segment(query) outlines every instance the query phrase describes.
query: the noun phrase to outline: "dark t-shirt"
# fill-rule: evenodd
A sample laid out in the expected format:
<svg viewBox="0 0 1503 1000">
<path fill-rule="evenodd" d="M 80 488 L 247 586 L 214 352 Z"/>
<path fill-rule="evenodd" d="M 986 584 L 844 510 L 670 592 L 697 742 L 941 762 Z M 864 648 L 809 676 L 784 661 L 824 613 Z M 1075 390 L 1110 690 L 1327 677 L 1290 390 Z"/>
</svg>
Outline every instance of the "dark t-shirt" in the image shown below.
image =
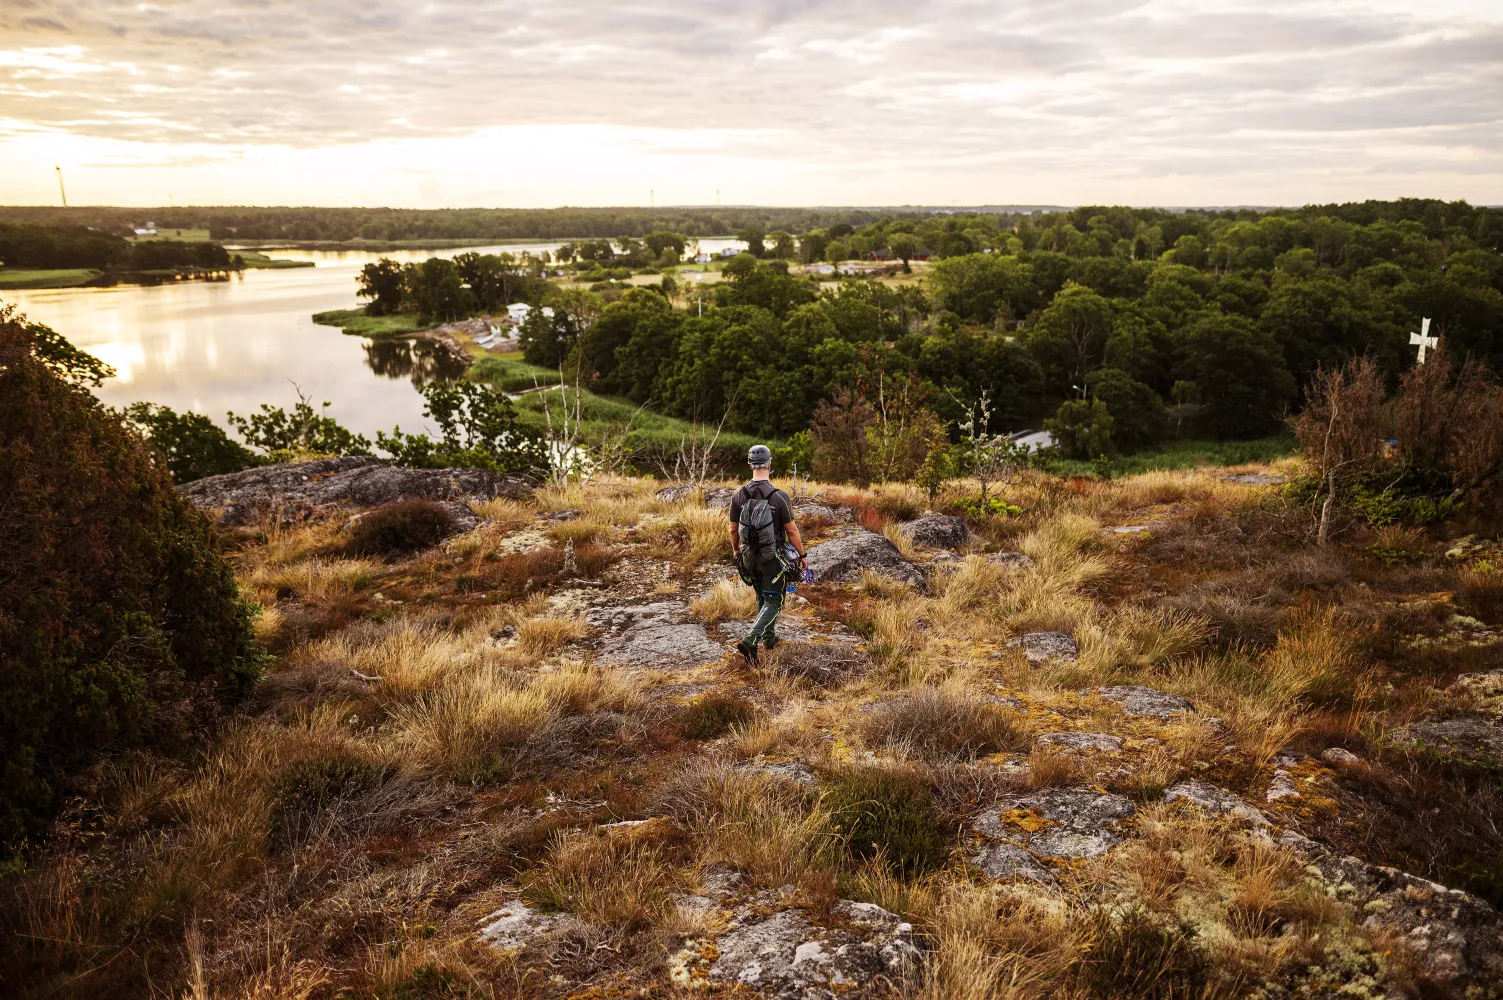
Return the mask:
<svg viewBox="0 0 1503 1000">
<path fill-rule="evenodd" d="M 732 523 L 738 523 L 742 508 L 749 497 L 758 497 L 767 500 L 773 509 L 776 532 L 780 543 L 787 540 L 785 526 L 793 521 L 794 517 L 790 499 L 786 493 L 764 480 L 754 480 L 739 488 L 733 495 L 729 511 L 729 518 Z"/>
</svg>

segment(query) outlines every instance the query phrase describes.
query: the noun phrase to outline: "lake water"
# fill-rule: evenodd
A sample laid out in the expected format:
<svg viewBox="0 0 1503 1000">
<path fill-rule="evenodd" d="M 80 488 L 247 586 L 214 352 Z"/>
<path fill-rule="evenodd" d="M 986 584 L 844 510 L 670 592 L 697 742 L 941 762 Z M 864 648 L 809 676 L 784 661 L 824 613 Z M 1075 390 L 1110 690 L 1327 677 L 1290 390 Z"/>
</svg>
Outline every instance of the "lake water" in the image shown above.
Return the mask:
<svg viewBox="0 0 1503 1000">
<path fill-rule="evenodd" d="M 315 403 L 332 402 L 328 413 L 353 430 L 368 434 L 398 425 L 411 432 L 423 427 L 420 385 L 457 374 L 425 342 L 405 340 L 375 342 L 311 323 L 312 313 L 356 306 L 356 275 L 365 264 L 382 256 L 409 262 L 467 252 L 512 252 L 554 250 L 560 242 L 432 251 L 354 252 L 274 251 L 270 256 L 314 261 L 313 268 L 244 271 L 223 282 L 194 281 L 151 286 L 0 291 L 0 300 L 16 303 L 30 319 L 46 324 L 115 368 L 117 375 L 95 391 L 105 403 L 116 406 L 144 400 L 203 413 L 223 426 L 226 410 L 245 415 L 265 402 L 291 409 L 298 385 Z M 727 239 L 701 241 L 701 248 L 712 253 L 735 242 Z"/>
</svg>

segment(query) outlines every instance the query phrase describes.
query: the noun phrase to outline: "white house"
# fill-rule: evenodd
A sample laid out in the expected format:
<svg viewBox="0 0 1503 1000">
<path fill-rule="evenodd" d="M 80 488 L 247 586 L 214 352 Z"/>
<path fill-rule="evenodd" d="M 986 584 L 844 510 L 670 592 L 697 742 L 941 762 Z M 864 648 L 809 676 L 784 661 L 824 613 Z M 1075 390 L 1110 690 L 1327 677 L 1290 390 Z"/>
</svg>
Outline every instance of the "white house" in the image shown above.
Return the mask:
<svg viewBox="0 0 1503 1000">
<path fill-rule="evenodd" d="M 719 252 L 719 256 L 723 259 L 727 259 L 735 257 L 743 251 L 733 247 L 726 247 Z"/>
<path fill-rule="evenodd" d="M 1024 431 L 1011 437 L 1011 442 L 1030 451 L 1035 451 L 1054 446 L 1055 441 L 1048 431 Z"/>
<path fill-rule="evenodd" d="M 707 252 L 702 251 L 697 253 L 693 259 L 694 263 L 703 264 L 709 263 L 712 259 L 712 255 Z"/>
<path fill-rule="evenodd" d="M 524 322 L 533 308 L 527 303 L 513 303 L 507 306 L 507 315 L 510 322 L 515 325 L 519 325 Z M 545 317 L 552 318 L 555 311 L 550 307 L 542 307 L 542 313 Z"/>
</svg>

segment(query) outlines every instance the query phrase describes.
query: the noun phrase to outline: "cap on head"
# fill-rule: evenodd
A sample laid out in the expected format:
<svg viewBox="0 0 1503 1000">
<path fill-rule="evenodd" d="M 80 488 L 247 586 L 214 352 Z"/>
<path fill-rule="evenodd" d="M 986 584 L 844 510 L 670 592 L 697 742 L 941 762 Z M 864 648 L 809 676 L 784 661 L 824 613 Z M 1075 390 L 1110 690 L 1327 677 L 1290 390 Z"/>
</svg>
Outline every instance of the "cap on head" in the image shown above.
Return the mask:
<svg viewBox="0 0 1503 1000">
<path fill-rule="evenodd" d="M 759 444 L 751 447 L 748 452 L 747 457 L 748 464 L 755 468 L 761 468 L 770 467 L 772 460 L 772 453 L 767 446 Z"/>
</svg>

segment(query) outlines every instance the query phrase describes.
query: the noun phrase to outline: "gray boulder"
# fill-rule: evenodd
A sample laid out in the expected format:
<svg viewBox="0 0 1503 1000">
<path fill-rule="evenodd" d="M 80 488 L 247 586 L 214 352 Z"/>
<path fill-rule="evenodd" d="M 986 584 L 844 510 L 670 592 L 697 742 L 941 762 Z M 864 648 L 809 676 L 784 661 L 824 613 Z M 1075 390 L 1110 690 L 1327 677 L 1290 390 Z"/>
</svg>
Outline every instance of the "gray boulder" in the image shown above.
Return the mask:
<svg viewBox="0 0 1503 1000">
<path fill-rule="evenodd" d="M 808 549 L 808 566 L 813 572 L 816 582 L 830 582 L 851 583 L 859 581 L 864 568 L 899 581 L 917 586 L 922 585 L 923 577 L 919 570 L 904 558 L 896 547 L 886 537 L 864 529 L 856 529 Z"/>
<path fill-rule="evenodd" d="M 1078 657 L 1078 647 L 1073 637 L 1066 632 L 1048 632 L 1030 633 L 1008 640 L 1004 645 L 1011 649 L 1021 648 L 1030 663 L 1040 663 L 1054 659 L 1066 661 L 1075 661 Z"/>
<path fill-rule="evenodd" d="M 703 664 L 720 659 L 726 648 L 710 638 L 702 624 L 688 620 L 688 608 L 680 602 L 664 601 L 647 604 L 594 608 L 586 612 L 586 623 L 604 634 L 600 647 L 600 660 L 631 666 L 677 666 Z"/>
<path fill-rule="evenodd" d="M 1118 705 L 1127 716 L 1169 719 L 1176 715 L 1192 714 L 1194 710 L 1192 703 L 1181 697 L 1140 685 L 1117 685 L 1098 688 L 1095 693 L 1102 698 Z"/>
<path fill-rule="evenodd" d="M 1122 841 L 1117 825 L 1135 812 L 1132 802 L 1123 796 L 1078 787 L 1050 788 L 1006 798 L 972 815 L 968 826 L 977 839 L 970 856 L 972 862 L 997 877 L 1021 877 L 1044 882 L 1053 878 L 1037 859 L 1047 857 L 1074 859 L 1094 857 L 1105 853 Z M 1008 845 L 1012 850 L 1002 850 L 998 845 Z"/>
<path fill-rule="evenodd" d="M 965 520 L 960 517 L 936 513 L 929 513 L 899 526 L 899 530 L 914 543 L 935 548 L 956 549 L 968 543 L 970 536 Z"/>
<path fill-rule="evenodd" d="M 1123 749 L 1124 743 L 1122 738 L 1111 734 L 1088 732 L 1059 732 L 1041 735 L 1036 742 L 1042 748 L 1079 752 L 1116 752 Z"/>
<path fill-rule="evenodd" d="M 915 943 L 912 925 L 875 904 L 838 900 L 831 908 L 834 926 L 820 926 L 805 911 L 794 909 L 769 910 L 766 906 L 749 905 L 738 908 L 727 930 L 713 942 L 713 949 L 690 942 L 687 959 L 677 957 L 669 962 L 676 978 L 685 984 L 743 985 L 772 1000 L 824 1000 L 836 996 L 860 996 L 901 986 L 918 968 L 922 956 Z"/>
<path fill-rule="evenodd" d="M 218 512 L 223 524 L 243 525 L 271 514 L 286 522 L 304 519 L 320 510 L 340 505 L 367 508 L 402 500 L 421 499 L 445 501 L 458 504 L 501 497 L 525 497 L 532 489 L 524 482 L 479 469 L 409 469 L 373 457 L 351 456 L 266 466 L 201 479 L 178 486 L 179 492 L 198 508 Z"/>
<path fill-rule="evenodd" d="M 578 921 L 567 915 L 534 911 L 518 898 L 485 917 L 480 933 L 481 940 L 502 952 L 515 952 L 569 925 L 577 925 Z"/>
<path fill-rule="evenodd" d="M 1245 819 L 1258 826 L 1267 826 L 1269 821 L 1259 810 L 1247 805 L 1237 796 L 1228 791 L 1200 780 L 1188 780 L 1172 786 L 1165 791 L 1163 799 L 1166 803 L 1185 801 L 1213 814 L 1228 814 Z"/>
<path fill-rule="evenodd" d="M 1472 996 L 1467 987 L 1481 987 L 1476 996 L 1490 996 L 1486 989 L 1503 982 L 1503 916 L 1486 902 L 1463 891 L 1449 888 L 1404 872 L 1331 852 L 1326 846 L 1287 830 L 1279 842 L 1305 859 L 1333 897 L 1352 906 L 1364 924 L 1397 932 L 1411 951 L 1424 974 L 1458 994 Z"/>
<path fill-rule="evenodd" d="M 1503 760 L 1503 726 L 1496 717 L 1477 715 L 1458 715 L 1450 718 L 1417 722 L 1397 732 L 1396 738 L 1403 743 L 1439 754 L 1478 763 Z"/>
<path fill-rule="evenodd" d="M 1019 552 L 1003 552 L 1001 553 L 990 553 L 985 557 L 988 561 L 1008 570 L 1022 570 L 1030 568 L 1036 565 L 1035 561 L 1026 554 Z"/>
</svg>

